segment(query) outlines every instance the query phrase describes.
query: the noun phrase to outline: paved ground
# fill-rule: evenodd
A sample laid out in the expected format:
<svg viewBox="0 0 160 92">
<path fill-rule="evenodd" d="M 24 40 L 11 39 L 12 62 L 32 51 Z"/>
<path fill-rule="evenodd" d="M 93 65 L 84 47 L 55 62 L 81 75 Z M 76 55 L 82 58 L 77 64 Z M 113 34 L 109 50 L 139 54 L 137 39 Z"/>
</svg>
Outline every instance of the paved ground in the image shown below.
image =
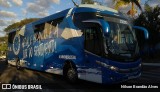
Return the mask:
<svg viewBox="0 0 160 92">
<path fill-rule="evenodd" d="M 134 83 L 132 84 L 137 83 L 138 83 L 142 84 L 140 83 L 145 84 L 160 84 L 160 64 L 156 63 L 158 64 L 150 63 L 144 63 L 146 64 L 142 64 L 142 73 L 141 77 L 133 80 L 128 81 L 128 83 Z"/>
<path fill-rule="evenodd" d="M 114 86 L 103 85 L 89 82 L 80 80 L 77 84 L 71 84 L 65 81 L 63 77 L 61 76 L 56 75 L 42 72 L 35 71 L 27 69 L 18 70 L 14 67 L 13 66 L 9 66 L 2 61 L 0 63 L 0 82 L 3 83 L 16 83 L 29 84 L 27 83 L 36 84 L 42 84 L 44 88 L 48 88 L 47 89 L 41 90 L 33 90 L 33 92 L 89 92 L 106 92 L 106 90 L 112 90 L 111 92 L 114 90 L 117 91 L 121 90 L 116 88 L 117 87 L 116 85 L 114 89 Z M 153 84 L 157 85 L 160 84 L 160 66 L 146 65 L 142 65 L 142 75 L 140 78 L 127 81 L 128 82 L 123 82 L 123 84 Z M 28 92 L 29 91 L 24 90 L 13 90 L 10 92 Z M 11 91 L 9 90 L 2 90 L 2 91 L 7 92 Z M 32 90 L 28 90 L 30 91 L 29 92 L 32 92 Z M 148 88 L 147 91 L 149 91 Z M 118 86 L 120 86 L 119 84 Z M 0 91 L 1 92 L 1 90 Z"/>
</svg>

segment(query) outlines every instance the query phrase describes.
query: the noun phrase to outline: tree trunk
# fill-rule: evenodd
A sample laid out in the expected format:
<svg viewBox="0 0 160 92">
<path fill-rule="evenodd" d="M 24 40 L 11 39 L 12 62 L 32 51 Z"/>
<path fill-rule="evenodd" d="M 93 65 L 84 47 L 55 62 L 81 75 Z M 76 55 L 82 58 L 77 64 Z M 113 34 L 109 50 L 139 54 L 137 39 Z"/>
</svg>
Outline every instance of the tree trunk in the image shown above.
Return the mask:
<svg viewBox="0 0 160 92">
<path fill-rule="evenodd" d="M 131 15 L 133 19 L 134 16 L 134 3 L 132 1 L 132 10 Z"/>
</svg>

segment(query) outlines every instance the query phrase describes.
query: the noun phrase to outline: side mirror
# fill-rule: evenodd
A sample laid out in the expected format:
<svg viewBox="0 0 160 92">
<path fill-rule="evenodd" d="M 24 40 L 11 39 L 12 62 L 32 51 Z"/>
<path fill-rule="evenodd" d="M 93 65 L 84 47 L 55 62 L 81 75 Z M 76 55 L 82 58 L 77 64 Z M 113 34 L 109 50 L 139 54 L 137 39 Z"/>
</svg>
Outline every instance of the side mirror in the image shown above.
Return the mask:
<svg viewBox="0 0 160 92">
<path fill-rule="evenodd" d="M 147 29 L 143 27 L 137 26 L 133 26 L 133 29 L 138 29 L 144 32 L 145 39 L 149 39 L 149 34 Z"/>
<path fill-rule="evenodd" d="M 87 23 L 95 23 L 99 24 L 102 28 L 102 30 L 106 36 L 110 31 L 110 30 L 108 22 L 104 21 L 106 20 L 98 19 L 94 19 L 92 20 L 86 20 L 82 22 Z"/>
</svg>

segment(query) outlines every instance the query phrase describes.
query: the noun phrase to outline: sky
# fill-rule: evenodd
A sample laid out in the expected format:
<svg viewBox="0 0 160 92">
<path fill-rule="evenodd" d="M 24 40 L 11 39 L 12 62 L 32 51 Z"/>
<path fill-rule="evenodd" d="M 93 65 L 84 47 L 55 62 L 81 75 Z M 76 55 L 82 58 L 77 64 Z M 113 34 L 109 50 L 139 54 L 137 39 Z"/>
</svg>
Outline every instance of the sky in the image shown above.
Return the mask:
<svg viewBox="0 0 160 92">
<path fill-rule="evenodd" d="M 72 4 L 71 0 L 0 0 L 0 37 L 4 36 L 6 33 L 3 31 L 7 26 L 26 18 L 42 18 L 44 17 L 66 9 L 74 7 L 73 2 Z M 149 2 L 147 3 L 153 7 L 159 4 L 160 7 L 160 0 L 149 0 Z M 113 8 L 113 4 L 112 0 L 98 0 L 106 3 L 104 4 L 109 7 Z M 127 7 L 122 7 L 121 10 L 125 11 L 129 11 L 127 9 L 131 8 L 129 7 L 131 6 L 125 6 Z M 144 4 L 147 0 L 141 0 L 141 2 L 140 2 L 143 8 Z M 77 3 L 81 1 L 79 0 L 75 0 Z"/>
</svg>

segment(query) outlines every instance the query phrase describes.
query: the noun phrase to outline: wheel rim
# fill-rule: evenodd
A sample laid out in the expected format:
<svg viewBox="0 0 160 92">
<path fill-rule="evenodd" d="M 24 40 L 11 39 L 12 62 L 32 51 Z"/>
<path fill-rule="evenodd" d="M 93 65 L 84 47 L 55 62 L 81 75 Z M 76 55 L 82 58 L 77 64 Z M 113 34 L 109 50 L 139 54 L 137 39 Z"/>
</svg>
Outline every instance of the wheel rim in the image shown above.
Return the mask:
<svg viewBox="0 0 160 92">
<path fill-rule="evenodd" d="M 75 80 L 76 76 L 76 71 L 73 69 L 69 69 L 67 73 L 68 79 L 71 80 Z"/>
</svg>

